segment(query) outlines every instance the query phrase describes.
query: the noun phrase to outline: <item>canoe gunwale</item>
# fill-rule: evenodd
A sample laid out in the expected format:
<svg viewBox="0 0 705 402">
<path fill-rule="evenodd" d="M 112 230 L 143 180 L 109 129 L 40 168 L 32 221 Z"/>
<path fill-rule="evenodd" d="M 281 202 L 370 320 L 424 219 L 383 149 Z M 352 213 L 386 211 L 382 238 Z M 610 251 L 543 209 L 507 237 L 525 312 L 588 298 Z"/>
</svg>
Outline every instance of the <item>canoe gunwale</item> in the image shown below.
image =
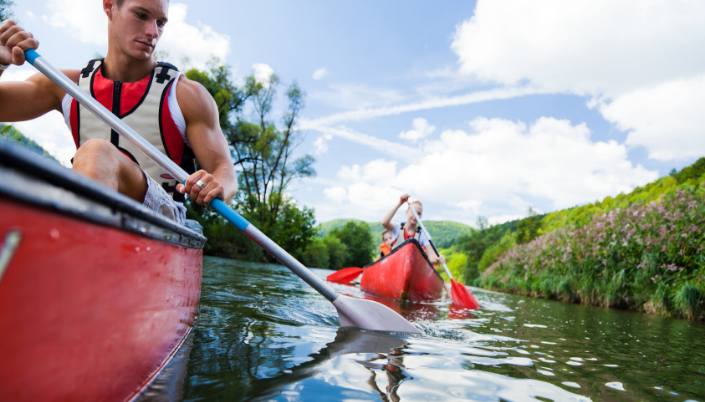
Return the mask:
<svg viewBox="0 0 705 402">
<path fill-rule="evenodd" d="M 103 225 L 108 226 L 181 247 L 202 249 L 205 244 L 205 237 L 151 210 L 139 203 L 70 170 L 5 140 L 0 140 L 0 194 L 23 204 L 31 204 L 61 214 Z"/>
<path fill-rule="evenodd" d="M 419 242 L 414 237 L 405 241 L 398 247 L 394 249 L 388 254 L 378 260 L 364 266 L 363 270 L 376 264 L 377 264 L 396 253 L 398 251 L 403 249 L 408 243 L 412 243 L 418 249 L 428 265 L 431 270 L 443 281 L 442 277 L 438 271 L 434 267 L 430 262 L 426 253 L 421 246 Z"/>
</svg>

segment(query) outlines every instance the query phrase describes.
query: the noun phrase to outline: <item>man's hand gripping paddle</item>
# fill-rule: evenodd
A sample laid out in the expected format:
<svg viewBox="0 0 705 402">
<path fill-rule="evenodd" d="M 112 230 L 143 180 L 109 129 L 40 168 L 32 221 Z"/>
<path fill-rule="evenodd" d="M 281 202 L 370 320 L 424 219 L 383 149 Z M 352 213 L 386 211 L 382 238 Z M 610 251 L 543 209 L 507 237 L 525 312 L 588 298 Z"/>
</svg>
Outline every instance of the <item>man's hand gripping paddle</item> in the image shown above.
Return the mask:
<svg viewBox="0 0 705 402">
<path fill-rule="evenodd" d="M 256 243 L 331 302 L 338 312 L 340 325 L 344 327 L 356 327 L 369 330 L 413 333 L 422 334 L 417 328 L 391 309 L 373 301 L 356 299 L 340 295 L 265 235 L 234 211 L 220 199 L 214 199 L 209 205 Z M 189 175 L 165 155 L 159 151 L 118 118 L 42 57 L 34 49 L 25 51 L 26 60 L 123 137 L 175 178 L 183 183 Z"/>
<path fill-rule="evenodd" d="M 446 264 L 444 262 L 442 265 L 451 282 L 451 295 L 454 305 L 463 308 L 476 309 L 480 307 L 478 303 L 470 291 L 466 287 L 454 280 Z M 410 202 L 407 200 L 408 205 L 418 223 L 421 227 L 425 235 L 437 256 L 440 257 L 438 250 L 433 242 L 429 233 L 413 208 Z"/>
</svg>

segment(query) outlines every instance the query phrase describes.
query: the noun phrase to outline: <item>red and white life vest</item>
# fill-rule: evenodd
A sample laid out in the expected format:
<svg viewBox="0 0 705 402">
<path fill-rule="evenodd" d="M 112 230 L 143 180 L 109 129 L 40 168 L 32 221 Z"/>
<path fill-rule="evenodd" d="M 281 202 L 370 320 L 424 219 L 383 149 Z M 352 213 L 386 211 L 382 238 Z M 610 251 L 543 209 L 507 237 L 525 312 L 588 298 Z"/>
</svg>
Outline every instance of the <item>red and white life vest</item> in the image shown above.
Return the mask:
<svg viewBox="0 0 705 402">
<path fill-rule="evenodd" d="M 406 222 L 400 223 L 400 231 L 398 236 L 392 244 L 392 249 L 395 249 L 402 245 L 407 239 L 413 238 L 419 241 L 420 239 L 421 228 L 417 227 L 416 231 L 413 236 L 409 236 L 404 228 Z"/>
<path fill-rule="evenodd" d="M 194 154 L 182 136 L 170 112 L 169 101 L 169 92 L 179 73 L 177 68 L 167 63 L 159 63 L 149 75 L 140 81 L 128 84 L 103 78 L 101 66 L 103 59 L 96 59 L 88 62 L 81 71 L 79 78 L 79 86 L 138 133 L 145 139 L 189 173 L 194 173 Z M 175 201 L 184 202 L 184 196 L 175 191 L 176 180 L 155 163 L 81 105 L 72 99 L 70 107 L 69 124 L 77 149 L 91 139 L 101 139 L 108 140 L 140 166 L 147 174 L 173 196 Z"/>
</svg>

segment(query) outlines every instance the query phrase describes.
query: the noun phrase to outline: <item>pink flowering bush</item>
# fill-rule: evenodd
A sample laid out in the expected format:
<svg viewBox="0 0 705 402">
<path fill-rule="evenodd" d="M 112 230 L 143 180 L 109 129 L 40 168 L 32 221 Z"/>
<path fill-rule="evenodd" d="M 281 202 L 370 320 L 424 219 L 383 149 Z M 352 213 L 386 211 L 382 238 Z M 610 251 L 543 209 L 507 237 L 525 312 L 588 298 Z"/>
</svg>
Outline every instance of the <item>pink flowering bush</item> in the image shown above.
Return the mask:
<svg viewBox="0 0 705 402">
<path fill-rule="evenodd" d="M 700 318 L 705 306 L 705 207 L 704 188 L 686 184 L 677 190 L 668 192 L 657 201 L 646 204 L 636 204 L 592 217 L 592 222 L 579 229 L 563 229 L 546 234 L 529 243 L 512 248 L 486 270 L 477 284 L 499 290 L 549 298 L 561 298 L 592 304 L 658 312 L 693 318 Z"/>
</svg>

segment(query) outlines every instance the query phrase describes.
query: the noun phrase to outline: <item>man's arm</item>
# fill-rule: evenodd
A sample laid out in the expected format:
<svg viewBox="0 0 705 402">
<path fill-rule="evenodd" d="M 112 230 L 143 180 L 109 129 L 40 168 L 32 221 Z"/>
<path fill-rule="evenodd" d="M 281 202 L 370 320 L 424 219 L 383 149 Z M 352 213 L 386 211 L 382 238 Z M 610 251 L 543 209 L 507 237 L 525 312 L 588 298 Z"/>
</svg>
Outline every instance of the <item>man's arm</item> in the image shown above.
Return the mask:
<svg viewBox="0 0 705 402">
<path fill-rule="evenodd" d="M 386 214 L 382 220 L 381 223 L 386 230 L 393 231 L 394 226 L 391 222 L 394 216 L 397 211 L 409 198 L 409 194 L 406 193 L 401 195 L 399 203 Z"/>
<path fill-rule="evenodd" d="M 220 127 L 217 107 L 213 98 L 201 84 L 181 77 L 178 82 L 176 90 L 177 99 L 186 123 L 186 135 L 200 166 L 205 169 L 195 173 L 188 178 L 185 186 L 179 184 L 176 189 L 183 194 L 189 194 L 190 198 L 200 204 L 207 205 L 215 198 L 221 198 L 224 202 L 229 203 L 237 191 L 237 178 L 235 169 L 230 156 L 229 147 Z M 195 185 L 199 180 L 206 184 L 202 189 Z"/>
<path fill-rule="evenodd" d="M 23 82 L 6 82 L 0 83 L 0 121 L 7 122 L 25 121 L 39 117 L 52 110 L 61 111 L 61 102 L 64 92 L 42 74 L 35 74 Z M 21 65 L 25 62 L 24 51 L 30 49 L 37 49 L 39 44 L 30 32 L 25 31 L 12 20 L 5 20 L 0 27 L 0 64 L 7 65 Z M 75 83 L 78 79 L 79 70 L 63 70 Z"/>
</svg>

